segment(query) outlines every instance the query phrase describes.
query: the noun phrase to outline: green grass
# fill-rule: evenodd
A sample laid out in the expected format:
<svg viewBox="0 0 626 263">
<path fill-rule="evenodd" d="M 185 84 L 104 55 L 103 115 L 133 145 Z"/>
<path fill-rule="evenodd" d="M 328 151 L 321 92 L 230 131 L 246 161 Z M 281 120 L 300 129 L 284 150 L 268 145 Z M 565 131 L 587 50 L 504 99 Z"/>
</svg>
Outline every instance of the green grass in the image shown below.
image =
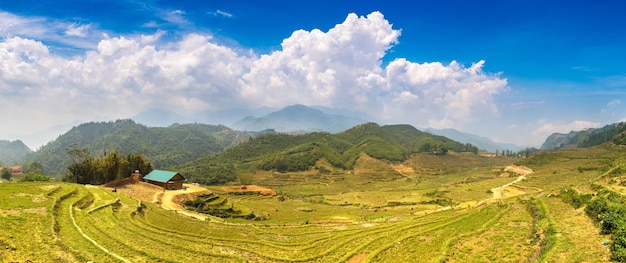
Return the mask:
<svg viewBox="0 0 626 263">
<path fill-rule="evenodd" d="M 402 164 L 414 170 L 401 176 L 361 176 L 345 171 L 334 171 L 332 175 L 316 176 L 311 172 L 276 174 L 266 173 L 255 183 L 271 187 L 287 199 L 246 195 L 230 195 L 209 200 L 216 206 L 233 205 L 240 214 L 259 213 L 269 215 L 268 220 L 258 221 L 230 218 L 220 223 L 199 220 L 98 187 L 60 183 L 0 183 L 0 261 L 17 262 L 88 262 L 345 262 L 350 260 L 376 262 L 525 262 L 529 260 L 552 262 L 609 260 L 610 256 L 601 242 L 608 237 L 600 235 L 596 224 L 578 211 L 551 195 L 571 186 L 593 193 L 592 181 L 618 189 L 622 178 L 614 175 L 599 177 L 626 159 L 621 151 L 604 148 L 558 152 L 551 162 L 529 164 L 536 172 L 527 176 L 528 180 L 517 183 L 523 194 L 492 201 L 489 189 L 512 182 L 516 177 L 500 178 L 496 175 L 506 162 L 512 163 L 521 159 L 495 158 L 417 155 Z M 390 174 L 388 163 L 371 163 L 360 166 Z M 218 196 L 222 194 L 220 187 L 210 187 Z M 451 206 L 436 204 L 437 200 L 450 202 Z M 540 210 L 539 214 L 528 208 L 529 204 Z"/>
</svg>

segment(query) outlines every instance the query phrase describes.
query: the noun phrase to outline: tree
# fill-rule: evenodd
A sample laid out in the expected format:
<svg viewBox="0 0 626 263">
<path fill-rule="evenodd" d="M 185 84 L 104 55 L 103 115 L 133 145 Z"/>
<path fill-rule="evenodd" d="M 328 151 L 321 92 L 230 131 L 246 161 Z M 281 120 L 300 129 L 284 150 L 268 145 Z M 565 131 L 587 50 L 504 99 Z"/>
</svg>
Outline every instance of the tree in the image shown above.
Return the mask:
<svg viewBox="0 0 626 263">
<path fill-rule="evenodd" d="M 135 169 L 146 174 L 152 171 L 152 164 L 147 161 L 144 156 L 138 153 L 124 157 L 116 151 L 107 154 L 102 158 L 95 158 L 91 156 L 86 148 L 82 149 L 71 149 L 66 152 L 75 162 L 68 167 L 68 170 L 63 180 L 66 181 L 84 184 L 102 184 L 129 176 Z"/>
<path fill-rule="evenodd" d="M 11 170 L 7 167 L 3 167 L 0 172 L 0 176 L 2 179 L 9 180 L 11 179 Z"/>
<path fill-rule="evenodd" d="M 235 173 L 237 177 L 238 178 L 241 185 L 249 185 L 253 184 L 254 180 L 254 175 L 245 171 L 239 171 Z"/>
<path fill-rule="evenodd" d="M 104 177 L 104 182 L 107 182 L 122 178 L 127 175 L 130 175 L 130 173 L 126 174 L 124 173 L 126 169 L 122 169 L 127 166 L 126 160 L 119 155 L 117 151 L 114 151 L 109 154 L 105 154 L 105 157 L 99 160 L 99 165 Z"/>
<path fill-rule="evenodd" d="M 44 169 L 42 164 L 41 164 L 37 162 L 34 162 L 30 164 L 30 170 L 28 171 L 36 173 L 43 174 Z"/>
<path fill-rule="evenodd" d="M 129 175 L 135 171 L 136 170 L 145 175 L 146 174 L 150 173 L 153 169 L 153 168 L 152 164 L 148 161 L 146 157 L 140 153 L 134 153 L 136 154 L 131 154 L 127 155 L 126 160 L 126 169 L 123 173 L 124 176 Z"/>
</svg>

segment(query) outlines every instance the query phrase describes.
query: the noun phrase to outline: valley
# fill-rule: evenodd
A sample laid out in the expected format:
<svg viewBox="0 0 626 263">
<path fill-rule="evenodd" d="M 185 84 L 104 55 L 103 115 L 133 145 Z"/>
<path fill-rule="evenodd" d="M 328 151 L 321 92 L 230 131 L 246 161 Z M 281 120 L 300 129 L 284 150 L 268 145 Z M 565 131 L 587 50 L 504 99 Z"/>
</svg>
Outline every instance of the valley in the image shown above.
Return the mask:
<svg viewBox="0 0 626 263">
<path fill-rule="evenodd" d="M 591 146 L 566 148 L 555 151 L 519 151 L 485 152 L 470 144 L 423 132 L 409 125 L 383 125 L 364 123 L 338 133 L 317 132 L 290 134 L 268 131 L 256 133 L 235 131 L 223 126 L 196 124 L 177 124 L 167 128 L 151 128 L 126 120 L 80 125 L 32 155 L 42 162 L 23 163 L 24 175 L 10 174 L 11 181 L 0 184 L 0 261 L 7 262 L 178 262 L 559 262 L 602 262 L 626 260 L 626 158 L 622 124 L 584 133 L 576 140 Z M 188 181 L 171 191 L 143 181 L 141 171 L 147 174 L 156 169 L 166 169 L 184 176 Z M 57 169 L 66 166 L 64 174 L 53 179 L 44 175 L 46 166 L 56 160 Z"/>
<path fill-rule="evenodd" d="M 619 182 L 626 177 L 624 166 L 626 159 L 622 146 L 604 145 L 597 147 L 536 154 L 528 158 L 487 157 L 453 152 L 447 155 L 416 154 L 401 163 L 385 162 L 364 155 L 358 159 L 353 170 L 332 169 L 328 174 L 314 169 L 298 172 L 256 171 L 253 183 L 276 190 L 277 196 L 243 195 L 228 194 L 222 185 L 206 186 L 187 185 L 187 190 L 166 191 L 142 182 L 117 186 L 117 193 L 109 187 L 50 182 L 0 184 L 2 226 L 0 230 L 0 257 L 3 261 L 64 262 L 94 261 L 99 262 L 243 262 L 468 262 L 485 261 L 516 262 L 525 261 L 594 262 L 609 261 L 612 257 L 610 246 L 602 244 L 612 236 L 602 233 L 598 223 L 563 199 L 564 189 L 573 189 L 580 194 L 619 193 L 623 188 Z M 268 217 L 260 221 L 232 218 L 221 219 L 180 209 L 184 199 L 178 198 L 198 191 L 206 191 L 226 198 L 233 204 L 249 208 Z M 321 159 L 315 166 L 333 167 Z"/>
</svg>

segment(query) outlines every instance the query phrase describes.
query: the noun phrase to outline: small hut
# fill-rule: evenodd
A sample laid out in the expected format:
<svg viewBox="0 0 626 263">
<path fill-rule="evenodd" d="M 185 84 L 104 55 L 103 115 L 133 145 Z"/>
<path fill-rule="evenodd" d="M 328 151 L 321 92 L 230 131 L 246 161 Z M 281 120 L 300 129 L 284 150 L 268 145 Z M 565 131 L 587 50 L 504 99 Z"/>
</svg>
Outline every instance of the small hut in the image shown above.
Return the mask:
<svg viewBox="0 0 626 263">
<path fill-rule="evenodd" d="M 168 171 L 160 170 L 154 170 L 142 178 L 146 182 L 157 185 L 165 189 L 183 189 L 183 182 L 187 182 L 187 179 L 177 172 Z"/>
</svg>

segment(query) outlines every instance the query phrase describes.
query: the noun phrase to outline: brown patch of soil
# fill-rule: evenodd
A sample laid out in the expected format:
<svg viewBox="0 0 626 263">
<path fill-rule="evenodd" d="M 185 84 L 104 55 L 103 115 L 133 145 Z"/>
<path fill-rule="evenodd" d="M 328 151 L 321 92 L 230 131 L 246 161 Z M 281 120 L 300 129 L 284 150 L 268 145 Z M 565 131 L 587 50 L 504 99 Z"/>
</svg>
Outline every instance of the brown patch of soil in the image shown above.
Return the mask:
<svg viewBox="0 0 626 263">
<path fill-rule="evenodd" d="M 42 194 L 38 194 L 40 195 L 33 195 L 32 198 L 32 202 L 35 203 L 41 203 L 46 201 L 47 199 L 47 197 Z"/>
<path fill-rule="evenodd" d="M 161 187 L 151 184 L 143 182 L 137 182 L 139 183 L 132 184 L 122 185 L 115 187 L 117 191 L 127 194 L 132 197 L 146 202 L 154 202 L 153 197 L 155 194 L 164 191 Z"/>
<path fill-rule="evenodd" d="M 106 187 L 112 188 L 116 187 L 120 187 L 131 184 L 135 184 L 140 183 L 142 178 L 141 174 L 135 173 L 134 172 L 131 176 L 109 182 L 104 185 Z"/>
<path fill-rule="evenodd" d="M 533 173 L 533 170 L 529 168 L 524 166 L 510 165 L 505 168 L 505 171 L 510 172 L 511 172 L 522 175 L 527 175 Z"/>
<path fill-rule="evenodd" d="M 29 194 L 25 193 L 19 193 L 15 194 L 15 197 L 31 197 L 33 203 L 41 203 L 47 200 L 47 197 L 42 194 L 36 195 Z"/>
<path fill-rule="evenodd" d="M 55 185 L 42 185 L 44 186 L 40 186 L 40 190 L 41 189 L 45 191 L 48 191 L 59 188 L 61 186 Z"/>
<path fill-rule="evenodd" d="M 353 256 L 349 259 L 346 261 L 349 263 L 357 263 L 364 262 L 367 257 L 367 255 L 363 253 L 361 253 Z"/>
<path fill-rule="evenodd" d="M 511 227 L 524 227 L 528 226 L 528 222 L 509 222 L 507 225 Z"/>
<path fill-rule="evenodd" d="M 20 215 L 25 213 L 30 214 L 48 215 L 47 214 L 47 208 L 45 207 L 39 207 L 35 208 L 21 209 L 16 209 L 4 210 L 0 209 L 0 216 L 4 217 L 9 216 L 15 216 Z"/>
<path fill-rule="evenodd" d="M 415 172 L 414 169 L 403 164 L 393 165 L 395 164 L 390 164 L 391 168 L 397 172 L 405 176 L 408 174 L 411 174 Z"/>
</svg>

